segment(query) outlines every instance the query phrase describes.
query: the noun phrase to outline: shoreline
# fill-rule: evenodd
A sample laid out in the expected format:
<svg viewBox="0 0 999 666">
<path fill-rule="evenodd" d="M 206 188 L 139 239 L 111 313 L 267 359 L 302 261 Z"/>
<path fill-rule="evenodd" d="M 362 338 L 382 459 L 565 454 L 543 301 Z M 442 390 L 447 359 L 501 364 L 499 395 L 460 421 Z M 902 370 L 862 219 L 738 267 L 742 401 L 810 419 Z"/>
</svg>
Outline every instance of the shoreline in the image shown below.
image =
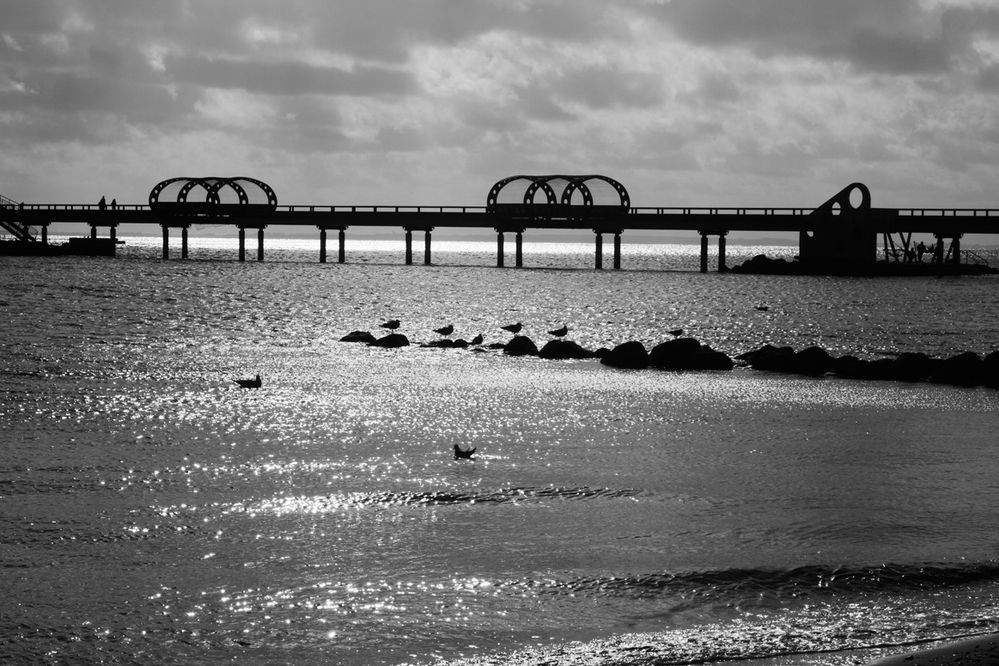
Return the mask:
<svg viewBox="0 0 999 666">
<path fill-rule="evenodd" d="M 999 632 L 974 637 L 956 640 L 945 639 L 933 647 L 890 655 L 869 663 L 868 666 L 945 666 L 955 664 L 967 666 L 994 666 L 999 664 Z"/>
</svg>

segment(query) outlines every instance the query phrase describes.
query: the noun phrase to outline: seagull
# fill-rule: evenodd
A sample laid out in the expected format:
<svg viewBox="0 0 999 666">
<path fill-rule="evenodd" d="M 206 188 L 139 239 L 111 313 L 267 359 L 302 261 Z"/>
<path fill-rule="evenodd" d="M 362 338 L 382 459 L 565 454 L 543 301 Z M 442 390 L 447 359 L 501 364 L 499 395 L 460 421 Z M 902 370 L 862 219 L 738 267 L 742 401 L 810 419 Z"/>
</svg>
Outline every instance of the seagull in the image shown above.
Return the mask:
<svg viewBox="0 0 999 666">
<path fill-rule="evenodd" d="M 454 454 L 454 459 L 464 459 L 473 460 L 473 455 L 476 451 L 476 447 L 471 448 L 466 450 L 459 447 L 456 443 L 453 448 Z"/>
<path fill-rule="evenodd" d="M 387 329 L 394 330 L 399 328 L 401 324 L 400 320 L 396 319 L 392 319 L 380 324 L 379 326 Z"/>
<path fill-rule="evenodd" d="M 514 334 L 519 333 L 522 329 L 522 322 L 518 322 L 510 325 L 503 326 L 500 328 Z"/>
<path fill-rule="evenodd" d="M 242 388 L 260 388 L 262 384 L 261 376 L 257 374 L 254 379 L 238 379 L 232 380 Z"/>
<path fill-rule="evenodd" d="M 548 331 L 549 335 L 557 337 L 563 337 L 568 334 L 568 329 L 567 325 L 563 325 L 561 328 L 553 330 Z"/>
<path fill-rule="evenodd" d="M 473 345 L 480 345 L 484 342 L 484 338 L 482 334 L 478 334 L 471 340 L 470 344 Z"/>
<path fill-rule="evenodd" d="M 434 332 L 444 336 L 448 336 L 452 334 L 454 330 L 454 326 L 451 324 L 449 324 L 440 328 L 434 329 Z"/>
<path fill-rule="evenodd" d="M 682 328 L 678 328 L 678 329 L 669 330 L 668 333 L 674 337 L 678 337 L 684 333 L 683 329 Z"/>
</svg>

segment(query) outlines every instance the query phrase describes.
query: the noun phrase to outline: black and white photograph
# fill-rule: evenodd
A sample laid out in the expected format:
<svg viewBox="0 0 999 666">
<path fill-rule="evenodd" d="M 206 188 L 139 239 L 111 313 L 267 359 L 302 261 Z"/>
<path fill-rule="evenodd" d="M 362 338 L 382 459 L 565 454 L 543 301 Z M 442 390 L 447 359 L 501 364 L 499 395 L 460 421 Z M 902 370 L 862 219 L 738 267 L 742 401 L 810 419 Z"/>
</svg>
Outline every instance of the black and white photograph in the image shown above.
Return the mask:
<svg viewBox="0 0 999 666">
<path fill-rule="evenodd" d="M 999 666 L 999 1 L 964 0 L 0 0 L 0 663 L 20 665 L 655 666 Z"/>
</svg>

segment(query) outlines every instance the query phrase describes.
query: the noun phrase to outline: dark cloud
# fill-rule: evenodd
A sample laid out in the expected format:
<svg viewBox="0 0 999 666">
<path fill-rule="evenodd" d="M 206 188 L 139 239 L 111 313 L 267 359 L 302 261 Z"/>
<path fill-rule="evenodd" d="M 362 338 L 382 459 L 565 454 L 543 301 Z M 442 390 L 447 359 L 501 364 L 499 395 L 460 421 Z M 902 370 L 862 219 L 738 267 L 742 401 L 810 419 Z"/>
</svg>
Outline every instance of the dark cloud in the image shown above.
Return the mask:
<svg viewBox="0 0 999 666">
<path fill-rule="evenodd" d="M 959 8 L 931 10 L 912 0 L 836 0 L 689 0 L 671 0 L 653 9 L 655 15 L 674 29 L 681 38 L 701 45 L 746 48 L 763 57 L 794 55 L 846 61 L 861 71 L 891 74 L 940 73 L 951 67 L 955 58 L 965 53 L 972 34 L 983 29 L 996 30 L 999 23 L 999 9 Z"/>
</svg>

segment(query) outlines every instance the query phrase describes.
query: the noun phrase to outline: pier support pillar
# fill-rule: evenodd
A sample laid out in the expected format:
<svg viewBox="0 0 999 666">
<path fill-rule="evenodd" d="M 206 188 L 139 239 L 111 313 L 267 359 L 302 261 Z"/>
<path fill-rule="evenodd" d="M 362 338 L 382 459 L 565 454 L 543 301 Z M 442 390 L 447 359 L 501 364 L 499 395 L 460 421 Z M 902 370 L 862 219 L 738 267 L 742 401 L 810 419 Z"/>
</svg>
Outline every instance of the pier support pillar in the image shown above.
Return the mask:
<svg viewBox="0 0 999 666">
<path fill-rule="evenodd" d="M 497 232 L 497 267 L 500 268 L 504 267 L 504 236 L 503 232 Z"/>
<path fill-rule="evenodd" d="M 616 270 L 620 270 L 621 266 L 621 232 L 614 232 L 614 245 L 613 268 Z"/>
<path fill-rule="evenodd" d="M 340 229 L 338 233 L 338 263 L 345 263 L 345 229 Z"/>
<path fill-rule="evenodd" d="M 718 272 L 724 272 L 727 270 L 726 263 L 726 233 L 719 233 L 719 244 L 718 267 Z"/>
<path fill-rule="evenodd" d="M 523 265 L 523 232 L 517 231 L 515 238 L 515 266 L 520 269 Z"/>
<path fill-rule="evenodd" d="M 241 262 L 245 262 L 245 227 L 239 227 L 239 232 L 238 239 L 239 237 L 238 252 L 238 260 Z"/>
<path fill-rule="evenodd" d="M 257 261 L 261 263 L 264 259 L 264 227 L 260 227 L 258 230 L 258 234 Z"/>
<path fill-rule="evenodd" d="M 97 237 L 97 229 L 96 225 L 92 224 L 89 226 L 91 227 L 90 238 L 92 239 L 96 239 Z"/>
<path fill-rule="evenodd" d="M 42 244 L 47 246 L 48 242 L 48 224 L 43 224 L 41 228 L 41 234 Z"/>
<path fill-rule="evenodd" d="M 183 226 L 181 230 L 181 259 L 188 259 L 188 226 Z"/>
<path fill-rule="evenodd" d="M 431 230 L 425 230 L 425 240 L 424 265 L 431 265 Z"/>
<path fill-rule="evenodd" d="M 936 240 L 934 250 L 934 263 L 941 264 L 941 266 L 944 262 L 945 251 L 944 246 L 944 239 L 942 235 L 935 235 L 934 236 Z"/>
<path fill-rule="evenodd" d="M 951 252 L 952 254 L 951 259 L 952 263 L 956 264 L 960 264 L 961 262 L 960 240 L 961 236 L 957 235 L 952 239 L 951 248 Z"/>
<path fill-rule="evenodd" d="M 601 270 L 603 266 L 603 241 L 601 232 L 595 232 L 595 269 Z"/>
<path fill-rule="evenodd" d="M 327 259 L 326 244 L 327 246 L 327 233 L 326 229 L 320 229 L 320 246 L 319 263 L 326 263 Z"/>
<path fill-rule="evenodd" d="M 162 224 L 162 259 L 167 260 L 169 259 L 169 228 L 166 224 Z"/>
<path fill-rule="evenodd" d="M 700 272 L 705 273 L 708 271 L 708 241 L 707 234 L 702 232 L 701 234 L 700 249 Z"/>
<path fill-rule="evenodd" d="M 405 265 L 412 265 L 412 231 L 409 229 L 405 229 Z"/>
</svg>

